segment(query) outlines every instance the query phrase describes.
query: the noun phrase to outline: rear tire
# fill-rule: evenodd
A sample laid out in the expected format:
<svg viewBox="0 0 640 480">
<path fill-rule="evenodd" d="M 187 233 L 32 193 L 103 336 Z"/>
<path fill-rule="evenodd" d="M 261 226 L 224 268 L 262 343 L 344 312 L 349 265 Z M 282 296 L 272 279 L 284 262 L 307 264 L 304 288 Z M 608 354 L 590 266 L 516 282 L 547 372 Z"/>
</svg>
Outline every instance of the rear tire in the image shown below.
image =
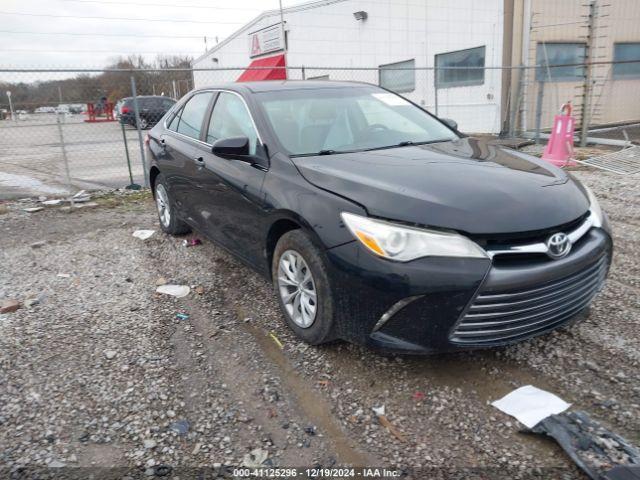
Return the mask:
<svg viewBox="0 0 640 480">
<path fill-rule="evenodd" d="M 189 233 L 191 230 L 189 226 L 178 217 L 175 205 L 169 194 L 165 179 L 162 173 L 158 173 L 154 183 L 154 197 L 158 214 L 160 226 L 163 231 L 171 235 L 179 235 Z"/>
<path fill-rule="evenodd" d="M 317 345 L 335 340 L 334 325 L 334 305 L 327 268 L 321 250 L 315 246 L 310 237 L 302 230 L 294 230 L 284 234 L 279 240 L 274 251 L 272 266 L 272 274 L 274 289 L 287 323 L 297 336 L 307 343 Z"/>
</svg>

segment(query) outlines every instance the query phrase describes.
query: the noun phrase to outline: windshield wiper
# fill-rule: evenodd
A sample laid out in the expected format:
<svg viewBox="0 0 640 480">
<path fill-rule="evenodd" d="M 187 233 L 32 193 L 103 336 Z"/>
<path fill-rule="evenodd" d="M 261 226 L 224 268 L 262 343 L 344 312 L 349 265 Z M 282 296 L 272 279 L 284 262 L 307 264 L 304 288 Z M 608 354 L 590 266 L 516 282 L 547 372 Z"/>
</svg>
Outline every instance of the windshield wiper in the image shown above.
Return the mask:
<svg viewBox="0 0 640 480">
<path fill-rule="evenodd" d="M 317 155 L 331 155 L 337 153 L 335 150 L 329 149 L 324 149 L 317 152 Z"/>
<path fill-rule="evenodd" d="M 416 146 L 437 143 L 446 142 L 454 140 L 450 138 L 446 138 L 444 139 L 440 139 L 425 141 L 414 142 L 409 140 L 400 142 L 396 144 L 378 147 L 374 147 L 363 150 L 365 151 L 370 151 L 388 149 L 401 147 L 408 146 Z"/>
</svg>

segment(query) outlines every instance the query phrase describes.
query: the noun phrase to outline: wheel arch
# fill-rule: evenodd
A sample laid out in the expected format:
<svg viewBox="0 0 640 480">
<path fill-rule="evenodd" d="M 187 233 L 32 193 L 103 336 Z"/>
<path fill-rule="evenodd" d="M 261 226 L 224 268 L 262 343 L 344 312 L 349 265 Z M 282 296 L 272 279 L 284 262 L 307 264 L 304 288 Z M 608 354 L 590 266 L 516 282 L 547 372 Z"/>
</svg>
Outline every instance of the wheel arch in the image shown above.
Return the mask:
<svg viewBox="0 0 640 480">
<path fill-rule="evenodd" d="M 149 175 L 149 177 L 150 187 L 154 196 L 155 196 L 155 181 L 160 172 L 159 168 L 155 165 L 153 165 L 150 170 Z"/>
<path fill-rule="evenodd" d="M 281 237 L 290 231 L 299 229 L 310 235 L 312 242 L 317 245 L 320 249 L 325 250 L 323 244 L 317 234 L 309 224 L 302 218 L 293 212 L 287 211 L 283 212 L 279 212 L 276 218 L 274 218 L 268 230 L 265 242 L 265 256 L 267 271 L 271 277 L 272 269 L 273 256 L 277 243 Z"/>
</svg>

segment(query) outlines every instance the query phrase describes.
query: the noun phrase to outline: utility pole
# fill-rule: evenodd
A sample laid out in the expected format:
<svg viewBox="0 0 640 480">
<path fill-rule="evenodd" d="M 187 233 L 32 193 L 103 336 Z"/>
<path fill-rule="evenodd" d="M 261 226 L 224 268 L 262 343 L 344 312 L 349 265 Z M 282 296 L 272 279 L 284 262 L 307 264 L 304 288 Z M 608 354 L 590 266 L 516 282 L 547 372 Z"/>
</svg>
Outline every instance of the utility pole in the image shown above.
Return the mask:
<svg viewBox="0 0 640 480">
<path fill-rule="evenodd" d="M 595 34 L 595 27 L 597 11 L 596 1 L 593 0 L 589 5 L 588 28 L 585 51 L 584 81 L 583 88 L 581 120 L 580 147 L 585 147 L 587 143 L 588 131 L 590 118 L 592 83 L 592 66 L 590 65 L 592 57 Z"/>
<path fill-rule="evenodd" d="M 62 92 L 61 87 L 62 86 L 58 85 L 59 102 L 59 104 L 62 104 Z"/>
</svg>

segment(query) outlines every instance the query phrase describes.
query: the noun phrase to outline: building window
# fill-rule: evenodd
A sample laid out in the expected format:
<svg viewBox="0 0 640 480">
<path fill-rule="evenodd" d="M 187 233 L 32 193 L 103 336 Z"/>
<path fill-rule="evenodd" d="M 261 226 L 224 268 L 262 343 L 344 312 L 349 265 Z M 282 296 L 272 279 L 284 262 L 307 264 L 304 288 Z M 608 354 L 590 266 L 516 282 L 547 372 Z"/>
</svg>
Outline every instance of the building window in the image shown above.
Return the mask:
<svg viewBox="0 0 640 480">
<path fill-rule="evenodd" d="M 582 80 L 584 76 L 584 67 L 580 65 L 576 66 L 563 66 L 553 67 L 559 65 L 564 65 L 583 64 L 586 57 L 586 45 L 583 43 L 538 43 L 536 56 L 537 62 L 541 67 L 537 69 L 536 78 L 539 81 L 573 81 Z"/>
<path fill-rule="evenodd" d="M 415 59 L 399 62 L 379 66 L 379 85 L 382 87 L 397 93 L 403 93 L 415 91 Z"/>
<path fill-rule="evenodd" d="M 621 62 L 638 61 L 635 63 L 622 63 L 613 65 L 613 78 L 640 77 L 640 42 L 634 43 L 614 43 L 614 62 Z"/>
<path fill-rule="evenodd" d="M 435 65 L 437 69 L 436 81 L 437 87 L 443 88 L 450 87 L 480 85 L 484 84 L 485 46 L 435 55 Z"/>
</svg>

